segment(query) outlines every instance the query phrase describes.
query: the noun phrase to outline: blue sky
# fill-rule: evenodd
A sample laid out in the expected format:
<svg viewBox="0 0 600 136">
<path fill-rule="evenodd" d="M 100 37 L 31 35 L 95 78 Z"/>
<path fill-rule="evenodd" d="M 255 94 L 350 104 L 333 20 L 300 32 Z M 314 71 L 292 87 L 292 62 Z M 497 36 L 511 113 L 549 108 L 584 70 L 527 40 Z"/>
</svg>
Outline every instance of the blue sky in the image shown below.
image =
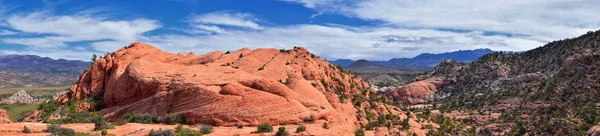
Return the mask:
<svg viewBox="0 0 600 136">
<path fill-rule="evenodd" d="M 600 29 L 600 8 L 595 7 L 600 1 L 592 0 L 491 0 L 487 1 L 475 0 L 317 0 L 144 0 L 89 0 L 85 1 L 67 0 L 54 1 L 16 0 L 0 0 L 0 54 L 31 54 L 55 58 L 87 60 L 94 54 L 101 54 L 114 51 L 135 41 L 145 42 L 174 53 L 192 51 L 198 53 L 205 53 L 217 50 L 234 50 L 245 47 L 254 48 L 291 48 L 295 46 L 304 46 L 314 53 L 329 59 L 347 58 L 352 59 L 386 60 L 398 57 L 412 57 L 422 53 L 438 53 L 466 49 L 489 48 L 494 50 L 521 51 L 538 47 L 550 41 L 577 36 L 586 32 Z"/>
</svg>

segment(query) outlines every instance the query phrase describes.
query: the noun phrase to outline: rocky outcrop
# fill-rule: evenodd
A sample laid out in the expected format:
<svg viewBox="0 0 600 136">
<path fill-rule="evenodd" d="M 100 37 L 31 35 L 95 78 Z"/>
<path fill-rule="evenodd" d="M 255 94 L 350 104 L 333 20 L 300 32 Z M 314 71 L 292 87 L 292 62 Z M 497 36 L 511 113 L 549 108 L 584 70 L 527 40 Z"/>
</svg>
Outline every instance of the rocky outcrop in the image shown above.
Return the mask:
<svg viewBox="0 0 600 136">
<path fill-rule="evenodd" d="M 3 99 L 0 100 L 0 104 L 12 104 L 16 103 L 31 104 L 37 104 L 41 103 L 45 101 L 44 99 L 38 99 L 34 98 L 28 94 L 27 93 L 26 91 L 22 90 L 15 93 L 11 96 L 7 98 Z"/>
<path fill-rule="evenodd" d="M 8 112 L 3 109 L 0 109 L 0 124 L 5 124 L 12 123 L 11 119 L 10 118 L 7 113 Z"/>
<path fill-rule="evenodd" d="M 385 95 L 392 97 L 395 102 L 401 104 L 412 104 L 423 103 L 428 101 L 432 99 L 434 94 L 437 90 L 437 89 L 445 84 L 441 78 L 430 78 L 428 79 L 411 83 L 410 84 L 398 87 L 390 88 L 386 91 L 384 91 Z"/>
<path fill-rule="evenodd" d="M 351 134 L 360 124 L 356 117 L 357 111 L 350 102 L 340 102 L 341 97 L 351 99 L 352 94 L 358 94 L 370 88 L 361 79 L 337 68 L 326 61 L 308 52 L 305 48 L 297 47 L 291 50 L 263 49 L 252 50 L 247 48 L 231 52 L 213 52 L 202 55 L 166 53 L 152 46 L 141 43 L 134 43 L 129 46 L 106 56 L 97 59 L 81 76 L 78 83 L 71 88 L 71 92 L 59 98 L 64 102 L 68 99 L 84 99 L 92 97 L 102 98 L 100 104 L 107 108 L 99 111 L 109 119 L 116 120 L 126 113 L 148 113 L 162 115 L 169 113 L 176 113 L 184 116 L 190 124 L 206 123 L 218 126 L 233 126 L 237 124 L 252 125 L 268 122 L 275 125 L 280 124 L 293 124 L 302 122 L 304 118 L 313 116 L 317 119 L 327 120 L 333 126 L 341 126 L 331 130 L 333 134 Z"/>
</svg>

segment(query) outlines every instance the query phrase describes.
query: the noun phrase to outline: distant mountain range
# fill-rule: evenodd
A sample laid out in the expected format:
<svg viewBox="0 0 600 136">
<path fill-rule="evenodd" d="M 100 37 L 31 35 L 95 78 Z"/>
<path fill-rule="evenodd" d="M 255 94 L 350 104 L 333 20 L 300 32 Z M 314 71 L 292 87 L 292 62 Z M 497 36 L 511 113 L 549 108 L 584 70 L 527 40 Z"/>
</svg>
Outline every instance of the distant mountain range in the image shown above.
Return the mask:
<svg viewBox="0 0 600 136">
<path fill-rule="evenodd" d="M 73 84 L 79 74 L 81 74 L 82 70 L 89 66 L 90 62 L 60 59 L 57 60 L 46 57 L 42 57 L 33 55 L 5 55 L 0 57 L 0 88 L 23 87 L 36 87 L 59 86 L 64 86 Z"/>
<path fill-rule="evenodd" d="M 480 57 L 489 53 L 495 52 L 490 49 L 476 49 L 474 50 L 462 50 L 451 52 L 437 54 L 425 53 L 419 55 L 413 58 L 394 58 L 387 61 L 370 61 L 371 63 L 379 65 L 385 67 L 389 68 L 410 69 L 426 69 L 435 67 L 438 63 L 445 59 L 450 59 L 461 62 L 469 62 L 475 60 Z M 345 68 L 350 68 L 349 66 L 356 62 L 360 62 L 347 59 L 339 59 L 334 61 L 330 61 L 332 64 L 341 66 Z M 351 68 L 357 68 L 356 66 Z M 364 61 L 360 63 L 365 63 Z"/>
<path fill-rule="evenodd" d="M 363 59 L 359 60 L 347 66 L 346 68 L 351 69 L 373 69 L 386 68 L 385 66 L 379 65 Z"/>
</svg>

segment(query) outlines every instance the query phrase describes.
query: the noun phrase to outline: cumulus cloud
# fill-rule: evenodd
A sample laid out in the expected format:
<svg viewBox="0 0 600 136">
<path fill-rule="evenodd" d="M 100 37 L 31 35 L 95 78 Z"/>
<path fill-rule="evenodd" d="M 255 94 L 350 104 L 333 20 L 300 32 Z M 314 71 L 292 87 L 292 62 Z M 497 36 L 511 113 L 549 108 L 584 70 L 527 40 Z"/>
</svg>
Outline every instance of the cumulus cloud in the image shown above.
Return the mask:
<svg viewBox="0 0 600 136">
<path fill-rule="evenodd" d="M 207 24 L 212 25 L 216 25 L 229 26 L 245 28 L 254 29 L 262 29 L 264 28 L 255 22 L 260 20 L 255 18 L 252 14 L 246 13 L 241 13 L 227 12 L 221 11 L 223 12 L 215 12 L 198 15 L 192 15 L 190 21 L 193 25 L 196 24 L 205 25 Z"/>
<path fill-rule="evenodd" d="M 354 1 L 349 4 L 337 4 L 330 2 L 332 0 L 292 0 L 304 5 L 309 8 L 313 8 L 319 10 L 323 10 L 320 8 L 337 9 L 337 13 L 366 20 L 372 20 L 383 21 L 389 25 L 402 27 L 436 29 L 454 29 L 474 31 L 499 32 L 526 36 L 541 41 L 548 41 L 576 36 L 591 30 L 600 29 L 600 9 L 596 5 L 600 5 L 600 1 L 586 0 L 570 0 L 566 1 L 556 0 L 533 0 L 529 1 L 517 0 L 454 0 L 450 1 L 444 0 L 370 0 Z M 316 4 L 323 4 L 326 6 L 313 6 Z"/>
<path fill-rule="evenodd" d="M 107 20 L 102 17 L 98 17 L 93 15 L 83 15 L 79 14 L 73 15 L 53 15 L 47 12 L 37 12 L 21 15 L 14 15 L 8 18 L 7 22 L 10 27 L 16 30 L 27 33 L 46 34 L 51 34 L 54 36 L 48 36 L 47 38 L 59 41 L 67 42 L 80 41 L 106 40 L 131 41 L 137 39 L 143 33 L 159 28 L 161 26 L 157 21 L 145 19 L 139 19 L 124 21 L 119 21 Z"/>
<path fill-rule="evenodd" d="M 0 31 L 0 34 L 25 34 L 35 36 L 3 38 L 0 41 L 9 44 L 23 45 L 27 47 L 26 51 L 15 52 L 18 53 L 40 53 L 38 55 L 67 57 L 70 55 L 60 55 L 41 50 L 53 49 L 51 51 L 60 51 L 64 53 L 82 54 L 69 50 L 73 50 L 68 43 L 79 42 L 92 42 L 91 46 L 97 51 L 109 52 L 109 50 L 114 50 L 118 46 L 122 47 L 129 43 L 143 38 L 144 33 L 160 28 L 161 24 L 155 20 L 143 19 L 143 18 L 127 20 L 110 20 L 104 16 L 96 15 L 97 12 L 82 11 L 82 12 L 64 15 L 55 15 L 48 11 L 38 11 L 29 13 L 9 15 L 5 22 L 6 26 L 16 31 Z M 119 43 L 116 45 L 110 45 L 105 43 Z M 83 57 L 76 55 L 78 59 Z"/>
<path fill-rule="evenodd" d="M 460 32 L 444 31 L 428 29 L 410 29 L 394 27 L 353 27 L 337 25 L 303 25 L 296 25 L 276 27 L 266 27 L 261 31 L 228 30 L 229 34 L 199 35 L 188 36 L 186 35 L 171 35 L 149 36 L 147 42 L 157 46 L 163 49 L 168 49 L 173 52 L 190 51 L 201 52 L 207 52 L 217 50 L 234 50 L 242 47 L 257 48 L 291 48 L 294 46 L 303 46 L 309 48 L 310 51 L 329 59 L 347 58 L 352 59 L 365 59 L 385 60 L 396 57 L 412 57 L 424 52 L 435 53 L 454 51 L 458 48 L 463 49 L 490 48 L 496 50 L 527 50 L 541 45 L 544 43 L 531 39 L 498 35 L 486 35 L 481 32 Z M 372 47 L 375 44 L 379 44 L 377 48 Z"/>
<path fill-rule="evenodd" d="M 0 36 L 7 35 L 12 35 L 17 34 L 17 32 L 9 30 L 4 30 L 0 29 Z"/>
<path fill-rule="evenodd" d="M 488 48 L 493 50 L 520 51 L 531 49 L 542 45 L 548 41 L 577 36 L 591 30 L 600 29 L 600 9 L 593 7 L 600 4 L 596 1 L 573 0 L 568 2 L 555 0 L 541 0 L 523 1 L 511 0 L 497 1 L 455 0 L 451 1 L 439 0 L 409 0 L 403 1 L 381 0 L 344 1 L 338 0 L 283 0 L 292 3 L 299 3 L 306 7 L 314 9 L 320 14 L 341 14 L 349 17 L 376 22 L 376 25 L 356 26 L 348 26 L 341 24 L 305 24 L 283 25 L 265 25 L 268 20 L 262 20 L 253 14 L 223 11 L 200 14 L 193 14 L 181 20 L 188 24 L 171 29 L 186 32 L 185 34 L 169 33 L 146 34 L 147 32 L 162 28 L 161 22 L 155 20 L 142 18 L 125 20 L 112 20 L 89 13 L 65 15 L 57 15 L 42 11 L 8 16 L 5 25 L 16 33 L 37 34 L 36 37 L 22 37 L 0 38 L 5 43 L 24 45 L 30 48 L 49 48 L 45 50 L 1 51 L 5 53 L 9 52 L 39 54 L 45 56 L 88 60 L 91 53 L 110 52 L 136 41 L 146 42 L 170 52 L 194 51 L 200 54 L 216 50 L 234 50 L 245 47 L 254 48 L 291 48 L 295 46 L 304 46 L 316 54 L 329 59 L 337 58 L 383 60 L 399 57 L 412 57 L 422 53 L 439 53 L 465 49 Z M 68 49 L 73 42 L 86 42 L 85 48 Z M 72 52 L 74 55 L 59 55 Z M 57 51 L 62 53 L 49 52 L 47 51 Z"/>
</svg>

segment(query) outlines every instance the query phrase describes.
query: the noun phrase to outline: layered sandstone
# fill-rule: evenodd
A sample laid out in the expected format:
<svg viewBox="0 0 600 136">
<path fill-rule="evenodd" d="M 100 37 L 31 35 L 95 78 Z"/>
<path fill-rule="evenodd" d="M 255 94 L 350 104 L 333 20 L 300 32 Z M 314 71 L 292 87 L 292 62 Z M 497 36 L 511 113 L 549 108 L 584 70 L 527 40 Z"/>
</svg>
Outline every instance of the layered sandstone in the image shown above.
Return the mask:
<svg viewBox="0 0 600 136">
<path fill-rule="evenodd" d="M 312 115 L 318 119 L 325 120 L 342 129 L 331 130 L 333 134 L 350 134 L 360 125 L 356 117 L 357 110 L 348 102 L 340 102 L 340 94 L 348 98 L 370 88 L 359 77 L 351 75 L 333 66 L 323 59 L 309 53 L 305 48 L 297 47 L 291 50 L 263 49 L 250 50 L 246 48 L 231 52 L 216 51 L 202 55 L 195 55 L 191 53 L 182 53 L 178 54 L 168 53 L 149 45 L 141 43 L 134 43 L 129 46 L 107 55 L 96 60 L 81 76 L 78 83 L 71 88 L 71 92 L 61 97 L 63 103 L 68 99 L 84 99 L 92 97 L 101 98 L 105 108 L 100 112 L 110 119 L 117 119 L 125 113 L 147 113 L 161 115 L 169 113 L 175 113 L 186 116 L 188 123 L 205 123 L 221 126 L 232 126 L 239 124 L 253 126 L 267 122 L 275 125 L 282 124 L 295 124 Z M 338 93 L 334 90 L 344 90 Z"/>
<path fill-rule="evenodd" d="M 388 90 L 384 92 L 387 96 L 392 97 L 395 102 L 401 104 L 412 104 L 423 103 L 428 101 L 431 100 L 434 94 L 437 90 L 440 87 L 444 85 L 444 82 L 439 78 L 430 78 L 428 79 L 411 83 L 403 86 L 391 88 Z"/>
</svg>

